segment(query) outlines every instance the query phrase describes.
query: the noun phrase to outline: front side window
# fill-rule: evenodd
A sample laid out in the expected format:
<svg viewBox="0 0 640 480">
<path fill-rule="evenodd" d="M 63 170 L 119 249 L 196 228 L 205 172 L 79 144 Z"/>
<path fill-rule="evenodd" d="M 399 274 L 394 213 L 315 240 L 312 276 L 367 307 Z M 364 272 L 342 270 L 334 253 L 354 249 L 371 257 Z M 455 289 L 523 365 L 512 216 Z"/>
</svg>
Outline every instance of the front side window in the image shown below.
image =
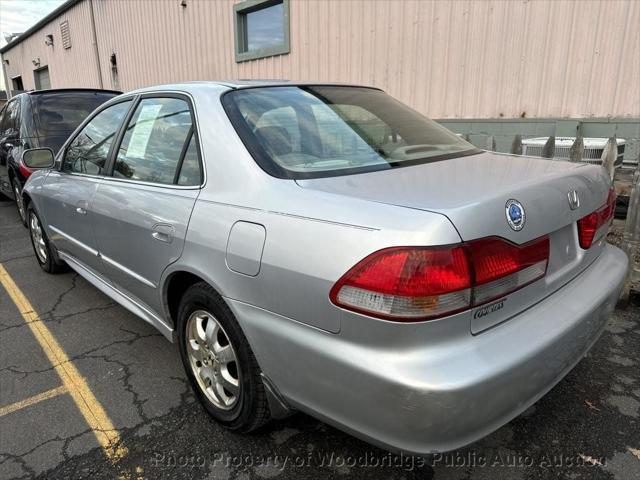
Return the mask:
<svg viewBox="0 0 640 480">
<path fill-rule="evenodd" d="M 128 125 L 118 152 L 113 177 L 138 181 L 165 184 L 177 184 L 177 174 L 182 160 L 188 152 L 188 143 L 193 133 L 191 114 L 187 101 L 176 98 L 145 98 L 138 105 Z"/>
<path fill-rule="evenodd" d="M 236 62 L 289 53 L 289 7 L 288 0 L 249 0 L 234 5 L 235 12 L 236 46 Z"/>
<path fill-rule="evenodd" d="M 283 87 L 263 87 L 234 90 L 224 95 L 223 104 L 236 130 L 252 155 L 263 169 L 274 176 L 285 178 L 313 178 L 395 168 L 457 156 L 478 153 L 477 149 L 448 130 L 378 90 L 360 87 L 324 86 L 287 86 Z"/>
<path fill-rule="evenodd" d="M 131 105 L 132 101 L 128 100 L 109 107 L 97 114 L 80 132 L 69 145 L 65 153 L 62 170 L 71 173 L 79 173 L 91 175 L 102 175 L 106 166 L 108 155 L 115 136 Z"/>
</svg>

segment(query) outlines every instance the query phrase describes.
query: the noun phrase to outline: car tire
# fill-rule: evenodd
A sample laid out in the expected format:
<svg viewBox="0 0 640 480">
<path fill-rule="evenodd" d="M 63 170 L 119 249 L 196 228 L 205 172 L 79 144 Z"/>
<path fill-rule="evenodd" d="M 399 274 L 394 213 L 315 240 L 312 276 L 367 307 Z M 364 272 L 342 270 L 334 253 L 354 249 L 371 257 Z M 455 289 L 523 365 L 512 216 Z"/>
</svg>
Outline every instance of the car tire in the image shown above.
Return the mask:
<svg viewBox="0 0 640 480">
<path fill-rule="evenodd" d="M 12 178 L 11 183 L 11 187 L 14 194 L 15 200 L 16 205 L 20 219 L 24 227 L 27 228 L 27 211 L 25 207 L 22 195 L 22 189 L 18 180 Z"/>
<path fill-rule="evenodd" d="M 58 258 L 57 252 L 52 247 L 47 237 L 38 215 L 33 205 L 29 205 L 27 209 L 28 227 L 31 241 L 37 261 L 41 268 L 47 273 L 54 274 L 62 272 L 66 270 L 66 264 Z"/>
<path fill-rule="evenodd" d="M 245 433 L 255 430 L 267 423 L 271 419 L 264 385 L 261 378 L 261 372 L 255 357 L 245 336 L 231 311 L 220 295 L 208 284 L 202 282 L 193 285 L 186 291 L 181 300 L 178 311 L 178 334 L 180 354 L 187 376 L 196 396 L 207 411 L 218 423 L 230 430 Z M 233 382 L 237 383 L 238 389 L 231 388 Z"/>
</svg>

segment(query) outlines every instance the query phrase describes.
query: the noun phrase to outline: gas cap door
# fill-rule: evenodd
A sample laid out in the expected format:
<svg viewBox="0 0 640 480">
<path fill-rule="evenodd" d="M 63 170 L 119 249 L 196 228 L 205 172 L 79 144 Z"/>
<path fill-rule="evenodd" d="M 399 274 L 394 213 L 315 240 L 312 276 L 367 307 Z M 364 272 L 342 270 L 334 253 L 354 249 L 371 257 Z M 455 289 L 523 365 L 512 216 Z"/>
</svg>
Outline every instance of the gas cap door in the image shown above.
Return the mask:
<svg viewBox="0 0 640 480">
<path fill-rule="evenodd" d="M 266 230 L 264 226 L 260 224 L 243 221 L 238 221 L 232 226 L 227 243 L 226 256 L 226 261 L 228 268 L 234 272 L 250 276 L 256 276 L 259 274 L 261 262 L 266 236 Z"/>
</svg>

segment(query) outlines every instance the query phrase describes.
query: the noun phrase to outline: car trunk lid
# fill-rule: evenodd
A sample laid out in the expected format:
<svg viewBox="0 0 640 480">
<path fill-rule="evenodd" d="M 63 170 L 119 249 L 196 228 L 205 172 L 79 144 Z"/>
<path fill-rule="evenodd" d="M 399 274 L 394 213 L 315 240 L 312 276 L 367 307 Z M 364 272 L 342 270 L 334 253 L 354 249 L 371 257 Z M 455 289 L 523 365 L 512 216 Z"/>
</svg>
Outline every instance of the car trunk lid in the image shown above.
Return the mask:
<svg viewBox="0 0 640 480">
<path fill-rule="evenodd" d="M 494 310 L 480 308 L 472 313 L 472 332 L 477 333 L 506 319 L 540 300 L 575 277 L 595 259 L 605 244 L 602 237 L 588 250 L 580 249 L 576 224 L 579 219 L 598 209 L 606 202 L 610 183 L 602 167 L 485 152 L 476 155 L 370 173 L 297 181 L 300 186 L 377 202 L 439 213 L 447 216 L 458 231 L 463 241 L 493 236 L 504 238 L 516 244 L 523 244 L 547 234 L 550 239 L 550 256 L 546 277 L 508 296 L 508 300 L 496 305 Z M 525 211 L 524 227 L 516 232 L 507 221 L 506 207 L 510 199 L 519 202 Z M 571 204 L 569 197 L 575 191 L 580 205 Z"/>
</svg>

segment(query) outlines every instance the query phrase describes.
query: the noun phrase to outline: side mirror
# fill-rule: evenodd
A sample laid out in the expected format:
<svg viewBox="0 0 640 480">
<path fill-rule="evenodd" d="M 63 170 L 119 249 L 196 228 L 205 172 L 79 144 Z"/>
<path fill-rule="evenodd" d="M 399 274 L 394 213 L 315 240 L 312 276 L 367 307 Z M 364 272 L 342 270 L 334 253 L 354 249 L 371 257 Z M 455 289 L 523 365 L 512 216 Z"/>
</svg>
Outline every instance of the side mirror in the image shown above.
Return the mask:
<svg viewBox="0 0 640 480">
<path fill-rule="evenodd" d="M 54 156 L 53 151 L 49 148 L 40 148 L 36 149 L 28 149 L 23 152 L 22 162 L 26 167 L 34 169 L 43 169 L 52 168 L 54 165 Z"/>
</svg>

